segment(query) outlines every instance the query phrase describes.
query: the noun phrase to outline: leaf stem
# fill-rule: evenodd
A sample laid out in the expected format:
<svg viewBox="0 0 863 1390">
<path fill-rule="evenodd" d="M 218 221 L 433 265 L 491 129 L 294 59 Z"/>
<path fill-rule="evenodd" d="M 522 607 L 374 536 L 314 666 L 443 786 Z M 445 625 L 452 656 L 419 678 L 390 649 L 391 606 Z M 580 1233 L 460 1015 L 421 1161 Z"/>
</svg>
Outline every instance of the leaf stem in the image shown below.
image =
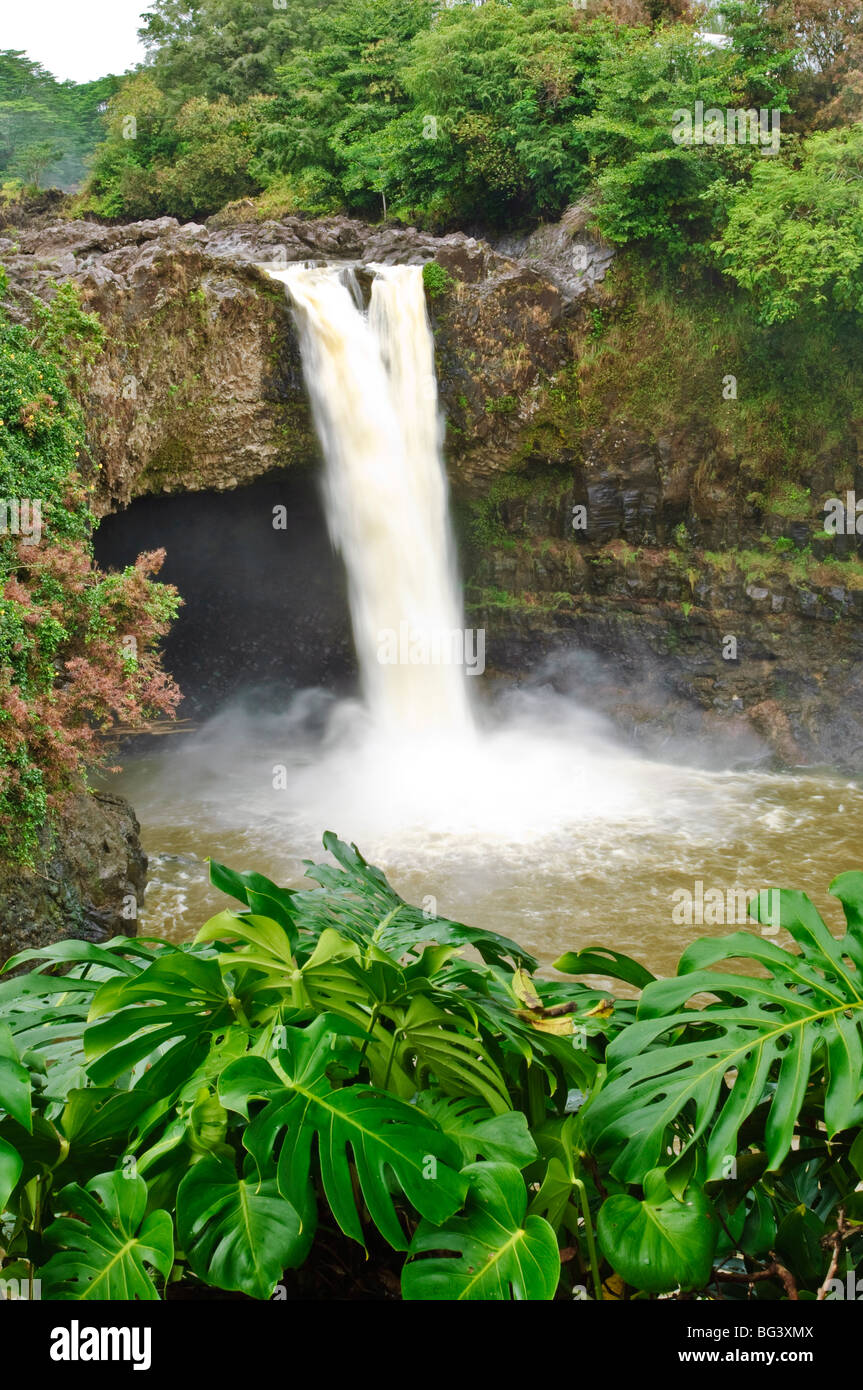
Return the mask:
<svg viewBox="0 0 863 1390">
<path fill-rule="evenodd" d="M 580 1201 L 585 1227 L 585 1234 L 593 1279 L 595 1299 L 602 1302 L 602 1288 L 595 1243 L 586 1189 L 582 1179 L 574 1178 L 573 1185 L 579 1192 Z"/>
</svg>

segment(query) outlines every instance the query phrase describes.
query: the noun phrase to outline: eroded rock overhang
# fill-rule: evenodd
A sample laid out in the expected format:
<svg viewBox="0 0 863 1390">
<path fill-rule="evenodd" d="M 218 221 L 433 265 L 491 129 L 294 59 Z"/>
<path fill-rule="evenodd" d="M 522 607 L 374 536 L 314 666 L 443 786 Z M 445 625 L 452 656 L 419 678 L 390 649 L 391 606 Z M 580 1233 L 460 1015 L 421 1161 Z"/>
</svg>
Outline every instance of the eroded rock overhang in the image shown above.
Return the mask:
<svg viewBox="0 0 863 1390">
<path fill-rule="evenodd" d="M 534 249 L 519 243 L 524 259 L 501 254 L 485 242 L 460 232 L 439 237 L 410 228 L 368 225 L 344 217 L 219 225 L 218 217 L 205 226 L 163 218 L 112 227 L 80 220 L 57 222 L 0 238 L 0 258 L 8 270 L 14 310 L 25 315 L 27 294 L 50 297 L 64 278 L 79 284 L 86 307 L 100 315 L 106 342 L 82 389 L 89 455 L 99 475 L 94 507 L 102 514 L 145 494 L 234 488 L 288 466 L 313 466 L 317 458 L 290 309 L 281 286 L 261 266 L 308 262 L 357 264 L 438 262 L 449 275 L 448 288 L 430 301 L 438 349 L 438 369 L 444 410 L 454 421 L 446 443 L 453 486 L 466 494 L 480 492 L 495 473 L 507 467 L 543 386 L 572 356 L 565 324 L 580 296 L 603 276 L 609 257 L 572 226 Z M 573 279 L 570 245 L 578 236 L 587 249 L 575 258 L 581 268 Z"/>
</svg>

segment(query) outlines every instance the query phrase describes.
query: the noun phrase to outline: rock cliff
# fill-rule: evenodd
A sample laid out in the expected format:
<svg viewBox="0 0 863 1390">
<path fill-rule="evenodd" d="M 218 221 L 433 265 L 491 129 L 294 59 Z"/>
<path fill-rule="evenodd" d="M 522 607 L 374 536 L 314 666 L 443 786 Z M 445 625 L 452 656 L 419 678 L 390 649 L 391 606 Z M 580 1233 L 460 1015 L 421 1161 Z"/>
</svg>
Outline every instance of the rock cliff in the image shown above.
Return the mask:
<svg viewBox="0 0 863 1390">
<path fill-rule="evenodd" d="M 85 402 L 90 457 L 98 474 L 95 509 L 103 515 L 144 494 L 229 490 L 279 470 L 313 467 L 317 460 L 290 311 L 281 288 L 260 265 L 308 261 L 437 263 L 445 273 L 429 286 L 441 396 L 447 420 L 446 455 L 459 523 L 472 620 L 486 625 L 489 664 L 509 677 L 538 672 L 548 651 L 592 653 L 602 661 L 580 694 L 612 709 L 627 728 L 686 726 L 743 730 L 784 763 L 823 761 L 854 769 L 863 743 L 863 568 L 857 535 L 824 538 L 816 500 L 854 485 L 863 497 L 863 458 L 856 434 L 796 472 L 791 505 L 775 507 L 764 495 L 764 467 L 710 420 L 680 419 L 661 434 L 585 379 L 579 367 L 607 317 L 628 312 L 606 275 L 612 253 L 585 235 L 586 209 L 573 209 L 560 225 L 490 244 L 458 232 L 441 238 L 411 229 L 369 226 L 343 217 L 246 223 L 237 207 L 202 226 L 165 218 L 118 227 L 71 221 L 1 232 L 0 257 L 10 275 L 15 312 L 25 313 L 27 293 L 49 295 L 58 279 L 72 277 L 106 327 L 106 347 L 93 369 Z"/>
<path fill-rule="evenodd" d="M 0 964 L 16 953 L 70 937 L 99 942 L 117 935 L 135 935 L 137 906 L 143 901 L 147 862 L 138 837 L 140 828 L 132 810 L 123 799 L 106 792 L 89 792 L 71 797 L 42 836 L 42 848 L 32 869 L 9 863 L 0 865 Z"/>
</svg>

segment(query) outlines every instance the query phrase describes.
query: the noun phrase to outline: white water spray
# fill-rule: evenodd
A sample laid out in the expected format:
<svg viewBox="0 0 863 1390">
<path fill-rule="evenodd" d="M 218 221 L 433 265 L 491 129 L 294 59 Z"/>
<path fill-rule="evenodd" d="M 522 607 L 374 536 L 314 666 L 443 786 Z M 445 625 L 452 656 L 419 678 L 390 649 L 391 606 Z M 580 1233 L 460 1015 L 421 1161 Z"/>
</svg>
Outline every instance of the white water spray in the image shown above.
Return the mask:
<svg viewBox="0 0 863 1390">
<path fill-rule="evenodd" d="M 464 627 L 448 520 L 447 485 L 441 455 L 441 434 L 434 369 L 434 345 L 427 316 L 421 268 L 409 266 L 375 266 L 368 315 L 363 312 L 359 287 L 352 270 L 294 268 L 270 273 L 285 284 L 295 309 L 300 334 L 303 369 L 323 450 L 326 512 L 331 537 L 345 560 L 353 628 L 365 698 L 373 720 L 395 738 L 406 732 L 466 735 L 471 728 L 464 665 Z"/>
</svg>

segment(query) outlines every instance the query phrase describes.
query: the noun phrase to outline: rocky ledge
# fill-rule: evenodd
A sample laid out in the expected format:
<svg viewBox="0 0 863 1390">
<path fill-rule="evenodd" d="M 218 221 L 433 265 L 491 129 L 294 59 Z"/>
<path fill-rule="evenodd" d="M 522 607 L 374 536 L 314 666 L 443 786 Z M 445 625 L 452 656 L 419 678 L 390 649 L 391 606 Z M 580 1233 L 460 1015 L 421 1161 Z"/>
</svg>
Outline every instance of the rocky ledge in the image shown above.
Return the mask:
<svg viewBox="0 0 863 1390">
<path fill-rule="evenodd" d="M 79 284 L 87 307 L 99 314 L 106 330 L 106 346 L 89 378 L 85 400 L 90 456 L 102 475 L 95 508 L 107 512 L 142 494 L 186 490 L 226 490 L 283 467 L 313 463 L 316 456 L 292 319 L 282 286 L 261 268 L 305 261 L 353 264 L 437 262 L 447 274 L 439 311 L 439 368 L 445 403 L 459 419 L 450 439 L 453 471 L 463 485 L 477 488 L 506 462 L 519 421 L 511 418 L 510 404 L 518 399 L 522 424 L 543 379 L 566 362 L 569 348 L 562 319 L 605 273 L 609 257 L 583 238 L 585 268 L 575 277 L 557 273 L 550 247 L 541 271 L 461 232 L 438 238 L 409 228 L 373 227 L 341 216 L 316 221 L 293 218 L 268 223 L 184 224 L 166 217 L 117 227 L 69 220 L 21 231 L 6 227 L 0 237 L 0 257 L 23 316 L 28 292 L 49 298 L 60 278 Z M 574 223 L 564 239 L 580 235 Z"/>
</svg>

